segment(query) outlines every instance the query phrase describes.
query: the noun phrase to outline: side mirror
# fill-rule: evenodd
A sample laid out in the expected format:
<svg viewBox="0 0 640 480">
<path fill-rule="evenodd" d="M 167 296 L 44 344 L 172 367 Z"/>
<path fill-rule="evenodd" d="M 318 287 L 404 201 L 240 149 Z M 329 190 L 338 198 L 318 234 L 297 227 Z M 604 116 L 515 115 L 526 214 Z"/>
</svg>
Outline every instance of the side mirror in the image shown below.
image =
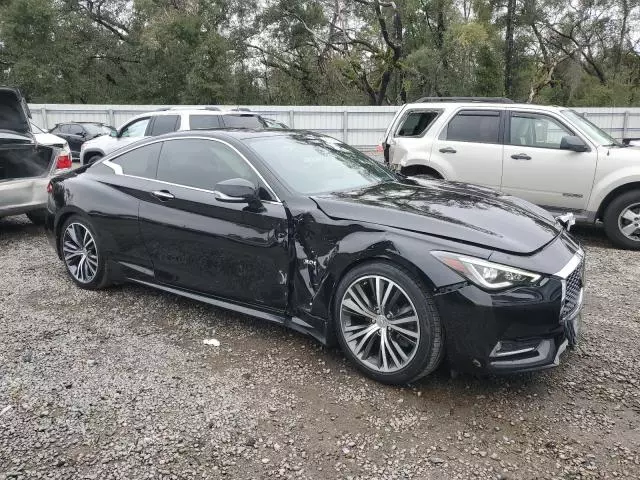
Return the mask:
<svg viewBox="0 0 640 480">
<path fill-rule="evenodd" d="M 576 152 L 584 152 L 589 150 L 588 146 L 584 143 L 582 139 L 576 136 L 564 136 L 561 140 L 560 145 L 560 149 L 566 150 L 570 150 Z"/>
<path fill-rule="evenodd" d="M 111 130 L 109 135 L 111 136 L 109 137 L 118 137 L 119 135 L 117 130 Z"/>
<path fill-rule="evenodd" d="M 233 203 L 252 203 L 259 201 L 258 190 L 257 186 L 245 179 L 241 178 L 235 178 L 219 182 L 215 187 L 215 195 L 217 199 L 222 202 Z"/>
</svg>

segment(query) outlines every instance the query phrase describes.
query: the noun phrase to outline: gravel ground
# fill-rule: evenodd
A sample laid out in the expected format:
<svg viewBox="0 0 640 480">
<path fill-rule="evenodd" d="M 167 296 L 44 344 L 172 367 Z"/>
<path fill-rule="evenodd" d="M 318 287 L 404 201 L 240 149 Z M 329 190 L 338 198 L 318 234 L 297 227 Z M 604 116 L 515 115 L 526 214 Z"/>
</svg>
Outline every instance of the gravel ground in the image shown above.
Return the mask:
<svg viewBox="0 0 640 480">
<path fill-rule="evenodd" d="M 640 479 L 640 294 L 640 253 L 613 250 L 600 229 L 581 229 L 576 233 L 588 249 L 588 284 L 581 347 L 564 355 L 561 367 L 543 372 L 503 378 L 450 377 L 444 370 L 408 388 L 386 387 L 364 378 L 346 363 L 341 353 L 278 326 L 130 284 L 95 293 L 80 290 L 71 283 L 41 231 L 19 216 L 0 220 L 0 479 L 17 478 L 98 479 L 258 478 L 583 479 Z M 219 339 L 220 347 L 202 344 L 208 338 Z"/>
</svg>

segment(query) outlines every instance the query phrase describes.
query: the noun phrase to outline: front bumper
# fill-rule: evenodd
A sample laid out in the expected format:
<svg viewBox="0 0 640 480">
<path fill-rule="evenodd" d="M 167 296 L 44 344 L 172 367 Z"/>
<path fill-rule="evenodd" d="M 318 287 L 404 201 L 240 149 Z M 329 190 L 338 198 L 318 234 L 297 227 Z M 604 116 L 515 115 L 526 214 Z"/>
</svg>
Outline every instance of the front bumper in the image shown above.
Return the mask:
<svg viewBox="0 0 640 480">
<path fill-rule="evenodd" d="M 498 374 L 531 371 L 558 366 L 560 356 L 568 346 L 575 346 L 578 338 L 583 297 L 584 267 L 583 254 L 580 250 L 565 269 L 547 279 L 543 285 L 536 287 L 521 287 L 502 292 L 490 293 L 472 285 L 468 285 L 453 292 L 436 296 L 436 304 L 443 320 L 446 334 L 447 354 L 452 368 L 460 371 Z"/>
</svg>

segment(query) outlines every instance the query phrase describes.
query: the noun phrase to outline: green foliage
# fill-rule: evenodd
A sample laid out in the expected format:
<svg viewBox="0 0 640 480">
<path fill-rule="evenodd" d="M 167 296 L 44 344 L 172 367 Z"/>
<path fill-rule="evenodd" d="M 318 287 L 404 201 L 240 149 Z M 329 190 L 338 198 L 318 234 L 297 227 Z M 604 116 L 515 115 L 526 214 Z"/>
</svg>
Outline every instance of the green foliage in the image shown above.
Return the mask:
<svg viewBox="0 0 640 480">
<path fill-rule="evenodd" d="M 398 0 L 394 3 L 373 0 L 136 0 L 0 0 L 0 83 L 20 86 L 31 102 L 257 104 L 393 104 L 425 95 L 503 95 L 509 78 L 513 78 L 510 90 L 516 100 L 584 106 L 609 105 L 640 105 L 640 58 L 634 48 L 640 20 L 640 4 L 626 0 L 577 0 L 570 6 L 559 0 L 517 0 L 511 16 L 507 15 L 506 3 L 493 0 Z M 514 27 L 512 50 L 506 48 L 505 31 L 508 17 Z M 512 65 L 512 74 L 505 77 L 506 65 Z"/>
</svg>

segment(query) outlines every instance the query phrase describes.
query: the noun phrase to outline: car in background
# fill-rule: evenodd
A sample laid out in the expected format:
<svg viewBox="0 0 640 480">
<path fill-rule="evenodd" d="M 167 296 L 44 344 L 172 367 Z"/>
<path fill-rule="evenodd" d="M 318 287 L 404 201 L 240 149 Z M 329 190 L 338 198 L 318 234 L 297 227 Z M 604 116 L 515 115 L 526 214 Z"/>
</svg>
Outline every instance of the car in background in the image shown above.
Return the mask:
<svg viewBox="0 0 640 480">
<path fill-rule="evenodd" d="M 260 129 L 268 128 L 267 122 L 258 114 L 243 110 L 222 111 L 215 107 L 206 107 L 199 109 L 174 107 L 138 115 L 132 118 L 119 129 L 112 132 L 110 136 L 101 136 L 82 144 L 80 155 L 80 161 L 82 165 L 91 164 L 106 155 L 130 143 L 143 138 L 156 136 L 177 131 L 190 130 L 205 130 L 225 128 Z"/>
<path fill-rule="evenodd" d="M 97 122 L 72 122 L 68 123 L 60 123 L 55 125 L 49 132 L 62 138 L 68 142 L 74 160 L 79 160 L 80 156 L 81 147 L 83 143 L 103 135 L 110 135 L 117 130 L 113 127 Z"/>
<path fill-rule="evenodd" d="M 268 128 L 283 129 L 289 129 L 290 127 L 283 123 L 269 118 L 263 118 L 263 119 L 267 125 Z"/>
<path fill-rule="evenodd" d="M 56 135 L 49 133 L 35 124 L 31 120 L 30 124 L 33 135 L 37 143 L 41 145 L 59 148 L 63 151 L 63 154 L 71 155 L 71 151 L 68 142 L 64 139 Z"/>
<path fill-rule="evenodd" d="M 453 370 L 500 373 L 537 370 L 557 365 L 564 349 L 577 343 L 583 294 L 584 252 L 560 223 L 544 210 L 528 202 L 479 187 L 436 181 L 414 180 L 394 173 L 355 149 L 331 137 L 298 130 L 245 129 L 178 132 L 144 139 L 106 156 L 103 160 L 52 179 L 46 230 L 69 277 L 80 288 L 95 290 L 113 283 L 133 282 L 282 324 L 328 344 L 339 344 L 350 361 L 371 378 L 390 384 L 407 384 L 433 372 L 446 356 Z"/>
<path fill-rule="evenodd" d="M 383 143 L 386 163 L 404 175 L 436 178 L 485 186 L 532 202 L 559 216 L 572 214 L 579 223 L 593 224 L 601 219 L 608 237 L 617 247 L 640 250 L 640 148 L 625 146 L 578 113 L 566 107 L 520 104 L 504 98 L 460 97 L 425 97 L 400 108 L 387 130 Z"/>
<path fill-rule="evenodd" d="M 29 119 L 30 115 L 28 107 L 19 90 L 7 87 L 0 87 L 0 217 L 26 214 L 31 221 L 37 224 L 42 224 L 45 218 L 47 199 L 47 186 L 51 178 L 63 170 L 71 168 L 72 164 L 70 153 L 63 140 L 45 133 L 33 132 Z"/>
</svg>

